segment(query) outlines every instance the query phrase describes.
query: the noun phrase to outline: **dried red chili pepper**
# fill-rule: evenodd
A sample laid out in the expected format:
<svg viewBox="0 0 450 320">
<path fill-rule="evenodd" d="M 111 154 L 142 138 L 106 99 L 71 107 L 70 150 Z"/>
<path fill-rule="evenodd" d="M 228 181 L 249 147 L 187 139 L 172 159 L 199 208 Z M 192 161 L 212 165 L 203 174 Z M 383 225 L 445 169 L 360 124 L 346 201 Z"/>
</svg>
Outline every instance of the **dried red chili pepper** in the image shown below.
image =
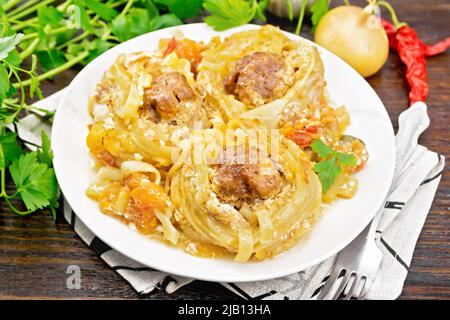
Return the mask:
<svg viewBox="0 0 450 320">
<path fill-rule="evenodd" d="M 390 47 L 397 49 L 397 48 L 396 29 L 395 29 L 394 25 L 387 21 L 383 19 L 381 19 L 381 22 L 384 29 L 388 37 Z"/>
<path fill-rule="evenodd" d="M 426 45 L 425 54 L 429 57 L 440 54 L 444 52 L 449 48 L 450 48 L 450 37 L 449 37 L 444 40 L 437 43 L 431 46 Z"/>
<path fill-rule="evenodd" d="M 397 30 L 396 36 L 397 42 L 397 49 L 400 58 L 406 66 L 406 77 L 410 87 L 409 98 L 411 104 L 420 101 L 426 101 L 429 92 L 426 69 L 426 61 L 424 48 L 415 31 L 411 28 L 407 26 L 404 26 Z"/>
<path fill-rule="evenodd" d="M 423 46 L 424 46 L 425 54 L 428 57 L 434 56 L 440 54 L 444 52 L 450 48 L 450 37 L 449 37 L 433 45 L 426 45 L 423 41 L 419 39 Z M 384 28 L 387 34 L 389 41 L 390 46 L 394 49 L 398 49 L 397 48 L 396 29 L 395 29 L 394 25 L 387 21 L 383 19 L 381 21 Z"/>
<path fill-rule="evenodd" d="M 390 46 L 398 51 L 400 59 L 406 66 L 406 77 L 410 87 L 409 99 L 411 104 L 420 101 L 426 101 L 429 91 L 426 76 L 426 57 L 432 56 L 445 52 L 450 46 L 450 37 L 432 46 L 426 45 L 417 35 L 415 30 L 405 24 L 396 30 L 395 26 L 384 20 L 382 20 L 382 24 L 387 34 L 389 40 Z"/>
</svg>

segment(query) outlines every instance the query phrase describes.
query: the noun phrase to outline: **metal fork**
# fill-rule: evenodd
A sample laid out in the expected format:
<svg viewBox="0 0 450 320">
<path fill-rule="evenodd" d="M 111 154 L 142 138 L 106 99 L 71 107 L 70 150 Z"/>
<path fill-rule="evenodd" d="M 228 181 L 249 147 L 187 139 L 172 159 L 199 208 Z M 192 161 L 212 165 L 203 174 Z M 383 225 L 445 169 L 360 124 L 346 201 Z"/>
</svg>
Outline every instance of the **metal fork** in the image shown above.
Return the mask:
<svg viewBox="0 0 450 320">
<path fill-rule="evenodd" d="M 325 285 L 318 296 L 318 300 L 334 300 L 341 299 L 348 300 L 354 297 L 358 299 L 364 299 L 380 267 L 382 259 L 382 252 L 377 245 L 375 239 L 376 231 L 381 215 L 381 209 L 370 224 L 365 228 L 363 232 L 338 254 L 334 267 Z M 332 290 L 338 285 L 337 291 Z"/>
<path fill-rule="evenodd" d="M 381 207 L 371 224 L 367 226 L 359 236 L 338 254 L 333 270 L 321 292 L 320 292 L 317 299 L 339 299 L 337 298 L 350 299 L 353 297 L 360 299 L 364 299 L 378 272 L 382 259 L 382 252 L 378 247 L 375 241 L 376 232 L 383 210 Z M 425 131 L 429 125 L 429 118 L 427 114 L 427 106 L 422 102 L 418 102 L 402 113 L 399 118 L 399 129 L 396 136 L 396 146 L 397 144 L 396 156 L 397 162 L 395 172 L 394 181 L 396 181 L 403 171 L 407 168 L 406 164 L 410 160 L 411 156 L 418 147 L 418 138 Z M 334 286 L 338 286 L 338 290 L 334 291 Z"/>
</svg>

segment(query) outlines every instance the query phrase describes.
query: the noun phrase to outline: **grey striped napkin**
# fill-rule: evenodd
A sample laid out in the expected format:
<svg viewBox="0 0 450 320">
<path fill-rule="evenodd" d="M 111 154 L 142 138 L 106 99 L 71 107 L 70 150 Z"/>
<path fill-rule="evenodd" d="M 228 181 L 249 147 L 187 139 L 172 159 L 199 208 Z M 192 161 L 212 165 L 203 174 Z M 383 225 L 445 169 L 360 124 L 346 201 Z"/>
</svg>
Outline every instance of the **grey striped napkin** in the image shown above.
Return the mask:
<svg viewBox="0 0 450 320">
<path fill-rule="evenodd" d="M 397 159 L 395 178 L 383 209 L 377 233 L 377 241 L 383 253 L 383 259 L 380 271 L 367 296 L 368 299 L 396 299 L 401 293 L 417 240 L 429 211 L 441 177 L 445 161 L 444 157 L 417 144 L 419 135 L 429 126 L 426 104 L 417 103 L 401 114 L 399 120 L 400 128 L 396 137 Z M 171 293 L 193 281 L 192 279 L 166 274 L 140 264 L 113 250 L 90 231 L 77 217 L 64 199 L 62 206 L 65 218 L 85 243 L 89 246 L 114 270 L 130 283 L 137 292 L 144 294 L 159 288 Z M 332 268 L 335 256 L 317 265 L 289 276 L 266 281 L 243 283 L 221 283 L 228 289 L 246 299 L 314 299 L 320 291 Z M 18 134 L 28 141 L 39 144 L 40 131 L 44 128 L 50 133 L 50 126 L 41 122 L 37 116 L 29 115 L 18 124 Z M 55 110 L 62 95 L 61 91 L 37 103 L 39 107 Z"/>
</svg>

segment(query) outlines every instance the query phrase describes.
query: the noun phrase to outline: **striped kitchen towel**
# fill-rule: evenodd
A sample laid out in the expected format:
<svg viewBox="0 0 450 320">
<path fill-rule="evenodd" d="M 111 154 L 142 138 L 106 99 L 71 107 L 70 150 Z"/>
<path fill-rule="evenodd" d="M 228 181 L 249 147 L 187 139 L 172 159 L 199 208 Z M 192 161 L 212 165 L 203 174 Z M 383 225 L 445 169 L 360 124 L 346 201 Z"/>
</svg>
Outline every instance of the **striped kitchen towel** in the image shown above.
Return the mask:
<svg viewBox="0 0 450 320">
<path fill-rule="evenodd" d="M 418 144 L 419 135 L 429 126 L 426 104 L 416 103 L 400 115 L 399 122 L 400 129 L 396 136 L 397 162 L 394 180 L 385 204 L 377 231 L 377 241 L 383 253 L 383 259 L 379 273 L 367 296 L 367 299 L 395 299 L 400 295 L 414 251 L 415 245 L 433 201 L 442 173 L 445 161 L 444 157 Z M 65 218 L 85 243 L 89 246 L 114 270 L 130 283 L 137 292 L 144 294 L 159 288 L 171 293 L 193 281 L 192 279 L 167 274 L 140 264 L 115 251 L 93 234 L 77 217 L 68 204 L 62 199 L 62 208 Z M 315 299 L 323 286 L 332 268 L 335 257 L 331 257 L 322 263 L 286 277 L 266 281 L 243 283 L 221 283 L 227 288 L 245 299 Z M 39 145 L 40 130 L 44 129 L 50 132 L 51 128 L 34 115 L 29 115 L 20 121 L 17 133 L 25 140 Z M 39 107 L 55 110 L 63 93 L 61 91 L 37 103 Z"/>
</svg>

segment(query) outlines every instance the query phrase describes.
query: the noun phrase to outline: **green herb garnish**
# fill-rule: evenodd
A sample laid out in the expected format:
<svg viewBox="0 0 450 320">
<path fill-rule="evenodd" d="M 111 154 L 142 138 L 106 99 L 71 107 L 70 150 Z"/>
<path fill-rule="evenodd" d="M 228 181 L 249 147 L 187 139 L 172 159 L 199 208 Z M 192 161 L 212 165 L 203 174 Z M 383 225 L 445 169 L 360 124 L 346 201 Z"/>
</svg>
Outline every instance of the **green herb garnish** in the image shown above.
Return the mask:
<svg viewBox="0 0 450 320">
<path fill-rule="evenodd" d="M 58 206 L 58 187 L 56 177 L 52 165 L 53 154 L 50 149 L 50 141 L 46 134 L 42 131 L 42 137 L 43 145 L 40 150 L 26 153 L 19 144 L 16 134 L 13 132 L 9 132 L 0 138 L 0 171 L 1 183 L 0 198 L 3 198 L 12 211 L 20 215 L 26 215 L 48 206 L 52 213 L 54 218 L 56 218 L 56 209 Z M 15 185 L 15 190 L 11 193 L 6 193 L 5 182 L 6 171 L 7 167 Z M 11 200 L 15 198 L 20 198 L 23 202 L 27 210 L 23 211 L 17 208 Z"/>
<path fill-rule="evenodd" d="M 31 112 L 47 121 L 51 119 L 54 113 L 31 105 L 27 102 L 34 97 L 42 98 L 39 82 L 52 78 L 58 74 L 78 64 L 84 65 L 102 53 L 120 42 L 150 31 L 181 24 L 181 19 L 198 16 L 203 0 L 72 0 L 58 1 L 52 0 L 40 1 L 34 0 L 24 1 L 12 0 L 0 1 L 0 199 L 5 201 L 12 211 L 23 216 L 46 207 L 50 208 L 55 218 L 58 192 L 56 179 L 52 166 L 53 155 L 51 151 L 49 138 L 42 132 L 42 146 L 35 146 L 36 151 L 31 151 L 24 148 L 29 142 L 21 140 L 15 131 L 19 118 Z M 9 171 L 16 190 L 6 192 L 6 176 Z M 22 200 L 25 210 L 20 209 L 14 199 Z"/>
<path fill-rule="evenodd" d="M 188 0 L 190 1 L 182 0 L 156 0 L 155 3 L 166 5 L 168 8 L 169 12 L 173 14 L 182 19 L 187 18 L 192 18 L 198 16 L 200 11 L 202 7 L 203 0 Z"/>
<path fill-rule="evenodd" d="M 205 0 L 202 7 L 212 15 L 205 18 L 204 20 L 207 24 L 215 29 L 215 30 L 220 31 L 239 26 L 250 22 L 258 14 L 259 19 L 263 13 L 264 9 L 267 4 L 267 1 L 260 1 L 252 0 L 248 1 L 244 0 Z"/>
<path fill-rule="evenodd" d="M 312 150 L 316 152 L 321 159 L 314 167 L 314 171 L 317 173 L 322 185 L 322 191 L 324 195 L 335 182 L 339 175 L 342 171 L 342 167 L 346 166 L 353 167 L 357 165 L 357 161 L 356 157 L 352 154 L 348 153 L 341 153 L 334 150 L 323 142 L 322 140 L 318 139 L 311 144 Z"/>
</svg>

